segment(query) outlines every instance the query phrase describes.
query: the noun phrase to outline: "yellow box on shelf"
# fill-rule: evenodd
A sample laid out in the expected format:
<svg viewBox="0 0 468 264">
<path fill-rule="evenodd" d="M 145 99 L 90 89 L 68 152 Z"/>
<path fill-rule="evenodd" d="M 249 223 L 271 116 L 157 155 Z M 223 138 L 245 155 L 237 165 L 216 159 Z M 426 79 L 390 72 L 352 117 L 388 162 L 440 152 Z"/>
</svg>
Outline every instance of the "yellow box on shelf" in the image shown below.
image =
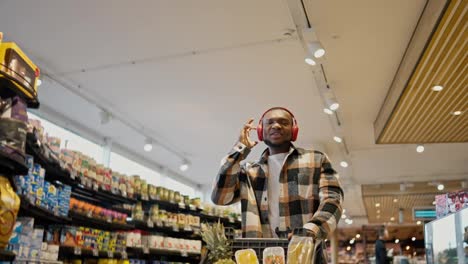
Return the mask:
<svg viewBox="0 0 468 264">
<path fill-rule="evenodd" d="M 2 42 L 3 33 L 0 33 L 0 93 L 3 94 L 9 89 L 25 99 L 29 107 L 37 108 L 39 104 L 37 93 L 38 82 L 40 73 L 39 69 L 25 54 L 14 42 Z"/>
</svg>

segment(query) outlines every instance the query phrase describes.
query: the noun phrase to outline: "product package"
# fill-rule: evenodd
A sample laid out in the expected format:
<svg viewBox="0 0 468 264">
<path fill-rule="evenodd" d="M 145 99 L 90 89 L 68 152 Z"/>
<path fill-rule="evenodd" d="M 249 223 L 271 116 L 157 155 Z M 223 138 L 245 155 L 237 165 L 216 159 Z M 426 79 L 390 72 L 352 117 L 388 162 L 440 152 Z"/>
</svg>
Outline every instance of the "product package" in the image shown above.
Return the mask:
<svg viewBox="0 0 468 264">
<path fill-rule="evenodd" d="M 0 226 L 0 248 L 6 248 L 14 229 L 17 215 L 19 210 L 20 204 L 20 200 L 18 196 L 14 191 L 9 181 L 6 177 L 0 176 L 0 223 L 2 223 Z"/>
<path fill-rule="evenodd" d="M 243 250 L 237 250 L 235 253 L 235 258 L 237 263 L 246 264 L 259 264 L 258 259 L 256 253 L 253 249 L 247 249 Z"/>
<path fill-rule="evenodd" d="M 315 251 L 315 243 L 313 237 L 303 236 L 298 236 L 294 235 L 291 240 L 288 246 L 287 261 L 288 264 L 310 264 L 314 263 Z"/>
<path fill-rule="evenodd" d="M 281 247 L 267 247 L 269 248 L 265 248 L 263 252 L 263 264 L 285 264 L 285 256 L 284 249 Z"/>
</svg>

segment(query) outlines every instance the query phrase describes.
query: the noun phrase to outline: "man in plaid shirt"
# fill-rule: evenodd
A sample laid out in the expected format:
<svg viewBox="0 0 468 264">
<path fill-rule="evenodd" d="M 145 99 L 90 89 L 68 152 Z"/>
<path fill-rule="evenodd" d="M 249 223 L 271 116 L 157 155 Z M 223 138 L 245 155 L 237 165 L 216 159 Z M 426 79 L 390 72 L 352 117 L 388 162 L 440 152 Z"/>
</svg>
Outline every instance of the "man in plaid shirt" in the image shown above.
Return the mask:
<svg viewBox="0 0 468 264">
<path fill-rule="evenodd" d="M 296 139 L 298 131 L 297 121 L 289 110 L 279 107 L 275 107 L 265 112 L 261 119 L 257 128 L 252 125 L 254 119 L 250 119 L 244 126 L 238 142 L 227 156 L 222 160 L 221 167 L 213 188 L 212 199 L 215 204 L 222 205 L 229 205 L 240 201 L 242 210 L 242 232 L 244 237 L 271 238 L 285 232 L 289 233 L 296 228 L 303 228 L 316 240 L 324 240 L 329 233 L 334 231 L 341 217 L 342 209 L 343 191 L 328 158 L 324 153 L 295 147 L 291 142 Z M 253 147 L 258 143 L 250 139 L 249 134 L 253 129 L 257 129 L 259 140 L 263 140 L 268 147 L 263 153 L 259 161 L 255 163 L 241 165 L 241 161 L 245 159 Z M 316 263 L 324 261 L 317 258 Z"/>
</svg>

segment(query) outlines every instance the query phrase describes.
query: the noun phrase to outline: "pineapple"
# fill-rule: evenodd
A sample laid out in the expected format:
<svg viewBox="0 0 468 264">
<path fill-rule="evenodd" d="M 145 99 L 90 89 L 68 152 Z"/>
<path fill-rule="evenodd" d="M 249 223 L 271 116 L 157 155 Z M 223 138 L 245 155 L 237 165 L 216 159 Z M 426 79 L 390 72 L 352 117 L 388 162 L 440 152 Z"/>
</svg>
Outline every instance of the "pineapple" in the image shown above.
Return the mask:
<svg viewBox="0 0 468 264">
<path fill-rule="evenodd" d="M 211 225 L 206 224 L 202 231 L 202 237 L 203 241 L 207 244 L 206 246 L 209 251 L 208 255 L 208 259 L 211 263 L 216 264 L 236 264 L 232 259 L 233 254 L 232 253 L 229 242 L 225 235 L 224 226 L 219 222 Z"/>
</svg>

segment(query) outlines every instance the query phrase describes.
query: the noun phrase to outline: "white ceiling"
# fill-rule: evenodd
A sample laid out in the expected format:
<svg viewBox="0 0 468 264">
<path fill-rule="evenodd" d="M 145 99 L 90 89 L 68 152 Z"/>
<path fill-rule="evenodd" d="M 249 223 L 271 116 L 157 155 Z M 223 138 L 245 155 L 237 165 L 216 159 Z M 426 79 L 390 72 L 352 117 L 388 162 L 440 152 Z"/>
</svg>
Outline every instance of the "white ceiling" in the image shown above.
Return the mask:
<svg viewBox="0 0 468 264">
<path fill-rule="evenodd" d="M 177 172 L 180 158 L 158 147 L 150 153 L 143 153 L 144 136 L 115 119 L 109 124 L 101 125 L 97 107 L 76 95 L 81 92 L 104 108 L 187 156 L 192 164 L 191 169 L 181 175 L 190 181 L 205 185 L 210 183 L 216 174 L 220 160 L 235 142 L 242 124 L 250 117 L 257 119 L 269 107 L 279 105 L 290 108 L 296 115 L 300 125 L 299 146 L 307 147 L 314 146 L 329 153 L 338 167 L 338 161 L 345 158 L 331 139 L 334 134 L 329 117 L 322 113 L 323 106 L 310 67 L 304 63 L 304 51 L 300 42 L 295 36 L 283 36 L 287 29 L 296 28 L 285 0 L 241 1 L 53 1 L 21 1 L 8 0 L 0 2 L 0 24 L 7 40 L 15 40 L 42 69 L 62 84 L 46 79 L 38 92 L 46 114 L 71 120 L 67 125 L 95 138 L 110 137 L 127 152 L 149 164 L 159 163 Z M 365 212 L 360 196 L 359 184 L 468 177 L 466 144 L 432 145 L 422 154 L 417 154 L 411 145 L 378 146 L 374 145 L 373 124 L 425 3 L 421 0 L 409 1 L 340 1 L 306 0 L 310 20 L 327 52 L 324 66 L 330 83 L 341 105 L 340 116 L 343 122 L 343 130 L 350 152 L 351 166 L 347 169 L 338 168 L 346 190 L 346 206 L 351 215 L 362 216 Z M 265 146 L 261 144 L 249 158 L 256 159 Z"/>
</svg>

